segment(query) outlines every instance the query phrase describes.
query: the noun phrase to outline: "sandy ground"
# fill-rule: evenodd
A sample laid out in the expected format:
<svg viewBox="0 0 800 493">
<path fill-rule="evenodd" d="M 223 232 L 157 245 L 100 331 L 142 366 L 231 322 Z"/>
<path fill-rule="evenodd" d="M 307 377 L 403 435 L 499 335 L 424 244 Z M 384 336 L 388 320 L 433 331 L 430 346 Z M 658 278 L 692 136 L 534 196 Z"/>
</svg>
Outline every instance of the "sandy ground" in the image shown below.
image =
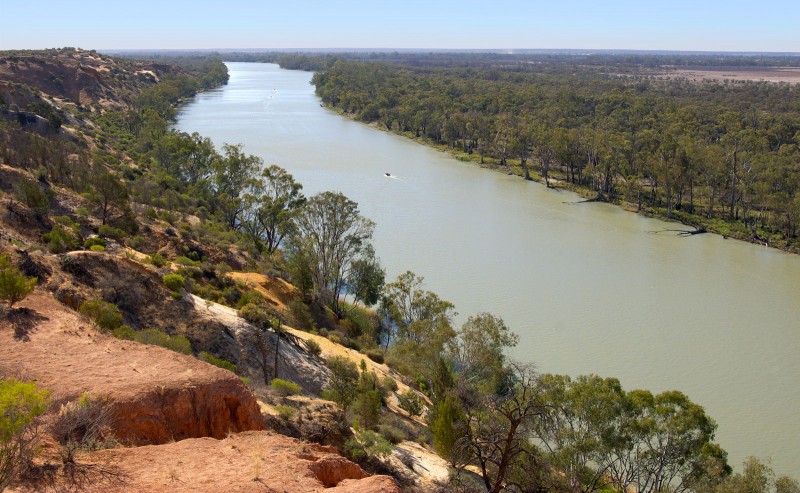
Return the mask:
<svg viewBox="0 0 800 493">
<path fill-rule="evenodd" d="M 262 274 L 245 272 L 232 272 L 227 275 L 235 280 L 250 286 L 265 297 L 270 304 L 280 311 L 286 311 L 286 304 L 299 294 L 297 288 L 281 278 L 270 278 Z"/>
<path fill-rule="evenodd" d="M 210 438 L 190 439 L 163 445 L 111 449 L 79 455 L 78 461 L 81 466 L 72 485 L 60 472 L 28 487 L 9 490 L 14 492 L 53 491 L 80 491 L 92 493 L 146 492 L 157 493 L 275 492 L 284 493 L 318 492 L 345 493 L 400 493 L 399 489 L 392 478 L 384 476 L 369 476 L 358 466 L 335 454 L 333 449 L 303 442 L 270 432 L 245 432 L 220 440 Z"/>
<path fill-rule="evenodd" d="M 450 467 L 447 461 L 419 444 L 415 442 L 405 441 L 397 445 L 393 453 L 397 458 L 410 457 L 413 465 L 413 470 L 422 476 L 429 479 L 443 484 L 447 483 L 449 477 Z"/>
<path fill-rule="evenodd" d="M 40 383 L 58 392 L 74 395 L 101 387 L 106 394 L 126 395 L 162 385 L 189 384 L 213 378 L 230 379 L 230 373 L 188 356 L 155 346 L 120 340 L 97 331 L 85 317 L 63 306 L 48 293 L 37 291 L 15 306 L 15 312 L 0 320 L 0 374 L 34 374 Z"/>
</svg>

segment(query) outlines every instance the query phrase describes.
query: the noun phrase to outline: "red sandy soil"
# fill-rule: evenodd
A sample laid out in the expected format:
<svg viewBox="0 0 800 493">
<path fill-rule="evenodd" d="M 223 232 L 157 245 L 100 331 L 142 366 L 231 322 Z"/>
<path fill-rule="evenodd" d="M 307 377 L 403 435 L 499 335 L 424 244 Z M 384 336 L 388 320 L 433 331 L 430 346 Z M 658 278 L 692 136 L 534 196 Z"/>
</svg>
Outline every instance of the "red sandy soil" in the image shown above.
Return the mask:
<svg viewBox="0 0 800 493">
<path fill-rule="evenodd" d="M 194 437 L 224 437 L 229 432 L 263 429 L 263 420 L 255 398 L 235 375 L 191 357 L 158 347 L 120 340 L 99 332 L 82 316 L 63 306 L 50 294 L 37 292 L 16 305 L 14 311 L 0 318 L 0 377 L 14 377 L 35 380 L 39 385 L 51 391 L 54 399 L 73 398 L 85 392 L 112 401 L 116 417 L 113 427 L 118 438 L 126 443 L 149 444 Z"/>
<path fill-rule="evenodd" d="M 220 440 L 210 438 L 190 439 L 170 444 L 106 450 L 84 454 L 79 457 L 80 466 L 72 482 L 59 472 L 46 479 L 10 491 L 16 493 L 27 493 L 44 489 L 80 491 L 90 493 L 120 493 L 124 492 L 179 493 L 253 492 L 288 493 L 314 492 L 349 493 L 401 493 L 394 480 L 386 476 L 369 476 L 357 465 L 339 456 L 334 448 L 305 443 L 285 436 L 262 431 L 242 433 Z"/>
</svg>

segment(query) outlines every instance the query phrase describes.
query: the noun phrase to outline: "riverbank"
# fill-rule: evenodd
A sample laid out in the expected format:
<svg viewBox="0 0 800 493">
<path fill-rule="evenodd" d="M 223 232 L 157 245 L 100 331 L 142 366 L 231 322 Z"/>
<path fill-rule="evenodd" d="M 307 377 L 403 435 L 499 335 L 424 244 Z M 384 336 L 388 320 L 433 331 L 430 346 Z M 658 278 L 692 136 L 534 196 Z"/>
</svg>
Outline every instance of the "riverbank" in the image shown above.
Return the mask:
<svg viewBox="0 0 800 493">
<path fill-rule="evenodd" d="M 726 239 L 733 239 L 777 249 L 792 254 L 800 254 L 800 241 L 788 241 L 779 235 L 767 232 L 760 228 L 756 228 L 755 234 L 740 221 L 729 221 L 716 217 L 709 218 L 703 215 L 695 214 L 680 210 L 673 210 L 668 215 L 666 207 L 654 207 L 643 204 L 638 204 L 627 201 L 618 195 L 613 197 L 599 196 L 597 192 L 588 187 L 570 182 L 566 170 L 559 166 L 551 166 L 548 177 L 549 189 L 570 191 L 584 198 L 588 202 L 604 202 L 619 206 L 627 211 L 636 213 L 644 216 L 691 227 L 694 234 L 707 232 L 717 234 Z M 450 156 L 458 161 L 501 173 L 516 176 L 524 180 L 525 172 L 519 160 L 507 159 L 507 166 L 502 166 L 496 158 L 485 156 L 481 158 L 475 151 L 471 154 L 460 149 L 437 143 L 429 138 L 418 136 L 413 132 L 392 130 L 377 122 L 366 123 L 359 120 L 352 114 L 325 103 L 320 103 L 326 108 L 353 121 L 366 125 L 372 128 L 396 135 L 431 148 Z M 531 181 L 545 186 L 545 179 L 535 168 L 539 165 L 528 163 L 528 174 Z M 645 189 L 645 183 L 640 186 Z"/>
</svg>

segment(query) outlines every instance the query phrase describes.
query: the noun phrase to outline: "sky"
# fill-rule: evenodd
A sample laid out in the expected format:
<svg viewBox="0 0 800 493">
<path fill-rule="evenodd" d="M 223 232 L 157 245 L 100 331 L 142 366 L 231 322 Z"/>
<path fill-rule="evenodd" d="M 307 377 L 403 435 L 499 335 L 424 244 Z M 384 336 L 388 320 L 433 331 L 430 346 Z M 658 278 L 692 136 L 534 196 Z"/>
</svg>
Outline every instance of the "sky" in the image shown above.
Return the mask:
<svg viewBox="0 0 800 493">
<path fill-rule="evenodd" d="M 520 0 L 329 0 L 323 1 L 273 0 L 139 0 L 135 1 L 99 0 L 51 1 L 0 0 L 0 49 L 36 49 L 70 46 L 96 50 L 135 49 L 379 48 L 384 49 L 604 49 L 763 52 L 800 52 L 800 0 L 657 0 L 560 0 L 556 1 Z"/>
</svg>

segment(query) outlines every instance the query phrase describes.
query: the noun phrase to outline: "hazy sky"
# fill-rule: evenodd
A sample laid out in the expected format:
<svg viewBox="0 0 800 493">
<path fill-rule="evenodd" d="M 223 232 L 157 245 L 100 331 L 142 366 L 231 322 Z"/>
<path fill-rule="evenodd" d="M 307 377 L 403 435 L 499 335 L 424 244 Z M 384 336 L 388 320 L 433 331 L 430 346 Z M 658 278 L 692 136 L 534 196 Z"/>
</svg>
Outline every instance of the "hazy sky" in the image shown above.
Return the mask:
<svg viewBox="0 0 800 493">
<path fill-rule="evenodd" d="M 543 0 L 385 0 L 379 1 L 341 0 L 312 1 L 296 0 L 269 1 L 227 0 L 170 0 L 102 1 L 0 0 L 0 49 L 30 49 L 70 46 L 92 49 L 185 48 L 460 48 L 464 49 L 551 48 L 800 52 L 800 0 L 661 0 L 654 2 L 646 0 Z"/>
</svg>

